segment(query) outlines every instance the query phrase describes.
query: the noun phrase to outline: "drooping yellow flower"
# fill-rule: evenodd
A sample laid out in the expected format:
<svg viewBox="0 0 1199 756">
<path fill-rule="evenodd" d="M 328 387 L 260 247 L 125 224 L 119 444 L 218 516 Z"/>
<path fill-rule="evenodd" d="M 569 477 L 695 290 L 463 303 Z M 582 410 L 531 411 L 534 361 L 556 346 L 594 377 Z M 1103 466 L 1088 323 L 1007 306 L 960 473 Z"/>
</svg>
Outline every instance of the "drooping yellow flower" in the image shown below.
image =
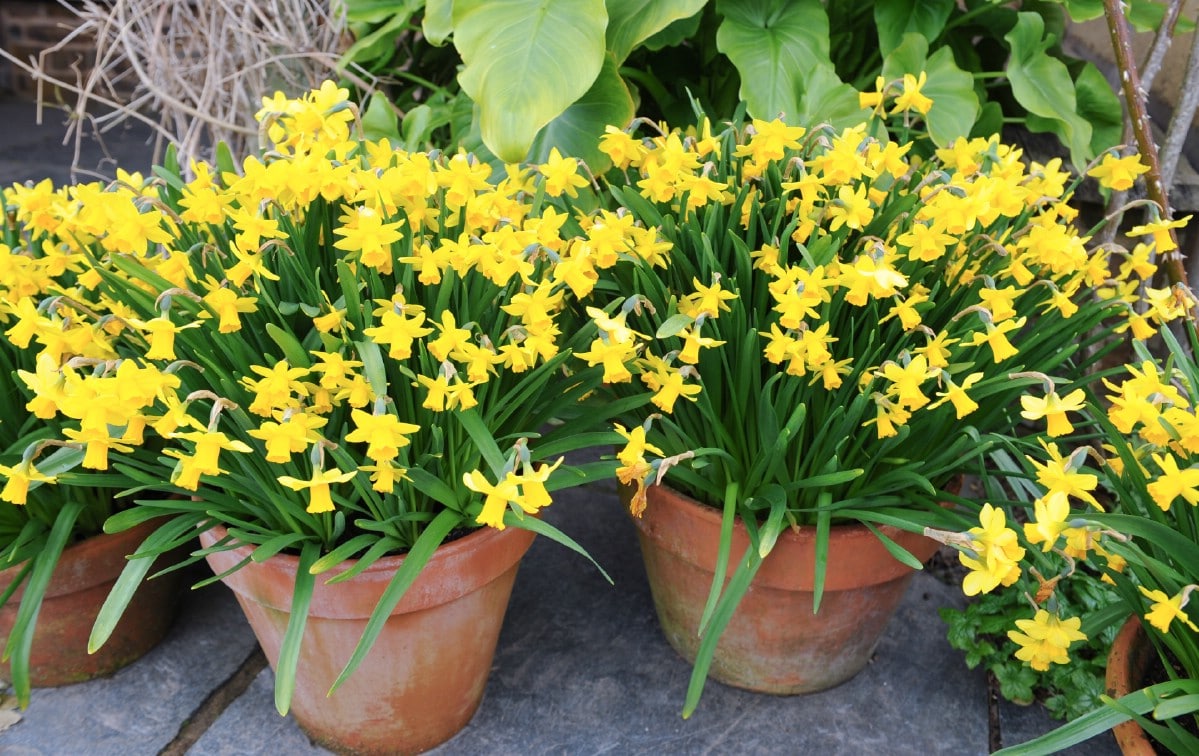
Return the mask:
<svg viewBox="0 0 1199 756">
<path fill-rule="evenodd" d="M 1034 521 L 1024 524 L 1025 537 L 1032 544 L 1042 544 L 1042 550 L 1047 553 L 1055 546 L 1061 534 L 1067 529 L 1070 512 L 1069 500 L 1065 494 L 1057 491 L 1052 491 L 1034 501 Z"/>
<path fill-rule="evenodd" d="M 1154 251 L 1159 255 L 1179 248 L 1171 232 L 1175 229 L 1184 229 L 1193 216 L 1188 215 L 1184 218 L 1175 220 L 1161 219 L 1148 223 L 1136 226 L 1127 232 L 1127 236 L 1134 237 L 1152 235 Z"/>
<path fill-rule="evenodd" d="M 887 390 L 888 395 L 894 398 L 905 410 L 914 411 L 928 404 L 930 400 L 919 387 L 926 381 L 935 378 L 940 372 L 940 368 L 930 368 L 924 355 L 917 355 L 909 360 L 905 366 L 890 360 L 882 366 L 882 377 L 891 383 Z"/>
<path fill-rule="evenodd" d="M 147 359 L 161 359 L 170 361 L 176 359 L 174 344 L 176 335 L 182 330 L 201 326 L 197 321 L 180 326 L 175 323 L 165 314 L 147 321 L 131 321 L 133 326 L 149 334 L 149 348 L 145 355 Z"/>
<path fill-rule="evenodd" d="M 216 316 L 219 320 L 218 329 L 220 333 L 231 333 L 240 330 L 242 326 L 240 317 L 241 313 L 257 312 L 257 304 L 255 298 L 238 296 L 237 292 L 230 288 L 215 286 L 202 298 L 208 310 L 201 312 L 200 317 L 205 318 Z"/>
<path fill-rule="evenodd" d="M 463 482 L 471 490 L 485 495 L 484 505 L 475 520 L 478 524 L 492 527 L 503 531 L 506 527 L 503 518 L 510 502 L 519 506 L 526 512 L 535 512 L 540 501 L 529 503 L 520 489 L 520 477 L 510 471 L 494 486 L 478 469 L 463 474 Z"/>
<path fill-rule="evenodd" d="M 979 516 L 980 526 L 972 528 L 968 531 L 971 541 L 971 553 L 959 550 L 959 561 L 971 570 L 963 580 L 963 591 L 968 596 L 989 592 L 999 585 L 1010 586 L 1020 577 L 1020 562 L 1026 551 L 1019 545 L 1017 532 L 1007 527 L 1004 511 L 987 503 L 981 508 Z"/>
<path fill-rule="evenodd" d="M 560 197 L 563 193 L 572 198 L 577 198 L 579 188 L 587 186 L 588 180 L 578 173 L 579 163 L 577 159 L 563 157 L 555 146 L 549 154 L 546 163 L 539 165 L 537 169 L 545 178 L 545 190 L 547 195 L 551 197 Z"/>
<path fill-rule="evenodd" d="M 71 442 L 84 445 L 85 454 L 81 464 L 84 468 L 98 470 L 107 470 L 109 466 L 108 455 L 110 451 L 129 452 L 132 448 L 111 435 L 107 426 L 94 426 L 86 428 L 77 429 L 67 428 L 62 432 Z"/>
<path fill-rule="evenodd" d="M 643 383 L 656 393 L 651 399 L 652 403 L 664 412 L 671 413 L 678 398 L 682 397 L 690 401 L 696 401 L 696 397 L 702 390 L 701 385 L 685 383 L 687 374 L 694 375 L 694 371 L 688 367 L 685 371 L 675 367 L 658 357 L 650 355 L 639 363 L 645 368 L 640 377 Z"/>
<path fill-rule="evenodd" d="M 629 134 L 615 126 L 609 125 L 605 127 L 605 134 L 600 138 L 599 150 L 608 156 L 616 168 L 623 170 L 629 167 L 639 167 L 647 151 L 639 140 L 635 139 Z"/>
<path fill-rule="evenodd" d="M 325 470 L 314 470 L 310 479 L 306 480 L 301 480 L 288 476 L 279 476 L 277 479 L 279 483 L 293 490 L 307 490 L 309 498 L 306 511 L 311 514 L 316 514 L 334 511 L 335 507 L 331 497 L 331 485 L 348 481 L 356 475 L 356 471 L 344 472 L 336 468 Z"/>
<path fill-rule="evenodd" d="M 720 312 L 730 311 L 730 307 L 725 302 L 738 299 L 738 295 L 734 292 L 724 289 L 720 285 L 719 276 L 710 286 L 705 286 L 697 279 L 692 278 L 692 284 L 695 288 L 694 292 L 685 296 L 679 303 L 679 313 L 695 319 L 702 314 L 709 318 L 717 318 Z"/>
<path fill-rule="evenodd" d="M 288 463 L 294 453 L 302 453 L 312 444 L 320 441 L 320 434 L 316 431 L 327 424 L 327 419 L 301 412 L 286 413 L 282 422 L 264 421 L 258 428 L 246 431 L 250 436 L 262 440 L 265 445 L 267 461 L 277 463 Z"/>
<path fill-rule="evenodd" d="M 1098 487 L 1098 476 L 1089 472 L 1084 472 L 1083 463 L 1086 458 L 1085 449 L 1079 449 L 1069 455 L 1063 457 L 1055 443 L 1049 443 L 1040 441 L 1047 455 L 1047 460 L 1043 462 L 1030 456 L 1026 457 L 1036 470 L 1037 481 L 1046 488 L 1046 495 L 1056 494 L 1067 497 L 1074 497 L 1093 505 L 1097 510 L 1102 508 L 1091 493 Z"/>
<path fill-rule="evenodd" d="M 258 379 L 243 378 L 239 381 L 248 390 L 253 393 L 255 398 L 248 408 L 250 412 L 268 418 L 276 410 L 285 410 L 293 405 L 293 396 L 303 397 L 310 395 L 307 386 L 299 379 L 308 375 L 310 369 L 302 367 L 291 367 L 287 360 L 280 360 L 271 368 L 255 365 L 250 366 L 251 371 L 262 377 Z"/>
<path fill-rule="evenodd" d="M 376 465 L 368 465 L 360 466 L 358 470 L 370 473 L 370 478 L 373 490 L 383 493 L 393 493 L 396 481 L 407 479 L 407 468 L 395 466 L 389 463 L 380 463 Z"/>
<path fill-rule="evenodd" d="M 406 304 L 402 296 L 398 295 L 389 301 L 385 299 L 374 313 L 379 320 L 379 325 L 364 330 L 364 334 L 380 345 L 389 347 L 388 356 L 393 359 L 402 360 L 408 359 L 412 353 L 412 347 L 415 341 L 433 332 L 432 328 L 424 327 L 425 315 L 422 307 Z"/>
<path fill-rule="evenodd" d="M 983 378 L 985 374 L 981 372 L 975 372 L 965 377 L 960 385 L 956 384 L 951 378 L 945 376 L 946 391 L 937 393 L 938 400 L 929 405 L 929 409 L 933 409 L 947 402 L 953 403 L 957 419 L 962 419 L 977 409 L 979 405 L 966 393 L 973 385 Z"/>
<path fill-rule="evenodd" d="M 724 345 L 725 341 L 703 336 L 700 333 L 701 321 L 696 321 L 695 325 L 682 329 L 677 336 L 683 341 L 683 346 L 678 355 L 678 359 L 685 363 L 693 365 L 699 362 L 700 348 L 714 348 Z"/>
<path fill-rule="evenodd" d="M 827 218 L 830 219 L 829 230 L 834 232 L 843 227 L 860 231 L 874 218 L 874 208 L 868 198 L 865 185 L 858 185 L 856 189 L 848 184 L 839 187 L 836 199 L 827 208 Z"/>
<path fill-rule="evenodd" d="M 1044 609 L 1039 609 L 1033 619 L 1016 620 L 1017 630 L 1008 631 L 1008 637 L 1021 647 L 1016 651 L 1016 657 L 1038 671 L 1046 671 L 1052 663 L 1069 664 L 1068 648 L 1073 642 L 1086 640 L 1086 635 L 1080 631 L 1081 619 L 1075 616 L 1064 620 Z"/>
<path fill-rule="evenodd" d="M 577 357 L 586 361 L 589 366 L 603 365 L 604 369 L 603 381 L 607 383 L 619 383 L 631 381 L 633 375 L 625 363 L 635 359 L 637 352 L 637 345 L 634 340 L 620 341 L 611 340 L 606 334 L 592 340 L 588 351 L 575 353 Z"/>
<path fill-rule="evenodd" d="M 1188 602 L 1190 592 L 1194 590 L 1195 586 L 1189 586 L 1178 594 L 1172 597 L 1157 589 L 1148 589 L 1143 586 L 1138 586 L 1139 590 L 1153 603 L 1150 608 L 1145 614 L 1145 618 L 1157 629 L 1163 633 L 1168 633 L 1173 620 L 1177 620 L 1185 624 L 1194 632 L 1199 632 L 1199 629 L 1183 610 Z"/>
<path fill-rule="evenodd" d="M 933 100 L 923 94 L 921 90 L 927 84 L 927 73 L 922 71 L 918 77 L 910 73 L 904 74 L 901 94 L 896 97 L 894 106 L 891 112 L 895 114 L 907 111 L 914 111 L 926 116 L 933 106 Z"/>
<path fill-rule="evenodd" d="M 219 467 L 220 452 L 225 450 L 248 454 L 252 449 L 243 442 L 231 439 L 223 432 L 210 430 L 178 433 L 173 437 L 193 442 L 193 450 L 191 454 L 170 448 L 164 454 L 181 460 L 172 475 L 172 483 L 188 490 L 197 491 L 201 475 L 217 476 L 226 472 Z"/>
<path fill-rule="evenodd" d="M 1088 176 L 1096 178 L 1103 187 L 1118 191 L 1124 191 L 1130 189 L 1140 175 L 1148 171 L 1148 166 L 1142 163 L 1136 154 L 1121 157 L 1110 151 L 1104 156 L 1099 164 L 1087 172 Z"/>
<path fill-rule="evenodd" d="M 66 378 L 56 361 L 49 355 L 43 352 L 36 357 L 35 372 L 31 373 L 23 370 L 18 370 L 17 375 L 34 395 L 24 407 L 36 417 L 42 419 L 52 419 L 58 412 L 59 406 L 66 398 L 65 390 Z"/>
<path fill-rule="evenodd" d="M 30 483 L 55 483 L 58 479 L 54 476 L 46 475 L 37 470 L 31 461 L 22 461 L 12 467 L 0 465 L 0 476 L 7 479 L 5 486 L 0 492 L 0 500 L 18 505 L 26 504 Z"/>
<path fill-rule="evenodd" d="M 977 331 L 971 334 L 971 340 L 967 343 L 971 346 L 980 346 L 985 344 L 991 349 L 994 363 L 998 364 L 1009 358 L 1019 354 L 1019 350 L 1011 344 L 1006 335 L 1007 333 L 1021 329 L 1026 321 L 1025 316 L 1015 320 L 1006 320 L 996 325 L 989 322 L 985 322 L 985 331 L 981 332 Z"/>
<path fill-rule="evenodd" d="M 522 498 L 518 503 L 526 513 L 535 514 L 542 508 L 551 504 L 552 499 L 545 485 L 548 481 L 551 474 L 564 462 L 564 458 L 560 458 L 551 465 L 543 464 L 533 470 L 527 471 L 516 477 L 522 492 Z"/>
<path fill-rule="evenodd" d="M 359 261 L 364 265 L 377 270 L 385 275 L 392 271 L 392 245 L 402 239 L 403 233 L 400 229 L 406 222 L 404 218 L 387 224 L 380 212 L 367 206 L 360 206 L 347 211 L 339 220 L 343 224 L 333 230 L 334 234 L 343 237 L 332 244 L 335 248 L 349 252 L 357 252 Z"/>
<path fill-rule="evenodd" d="M 1021 397 L 1022 417 L 1028 420 L 1038 420 L 1045 417 L 1047 423 L 1047 431 L 1050 436 L 1055 437 L 1070 434 L 1074 428 L 1067 417 L 1067 412 L 1080 412 L 1085 402 L 1085 395 L 1083 389 L 1077 389 L 1064 397 L 1060 397 L 1056 392 L 1051 390 L 1043 399 L 1026 395 Z"/>
<path fill-rule="evenodd" d="M 399 450 L 410 444 L 409 436 L 421 429 L 419 425 L 400 421 L 394 414 L 372 414 L 356 409 L 351 412 L 356 429 L 345 436 L 347 441 L 368 443 L 366 456 L 377 463 L 389 462 L 399 454 Z"/>
<path fill-rule="evenodd" d="M 1181 496 L 1191 506 L 1199 505 L 1199 468 L 1191 467 L 1180 469 L 1173 454 L 1166 452 L 1162 454 L 1151 454 L 1161 472 L 1146 488 L 1156 504 L 1164 511 L 1168 511 L 1175 499 Z"/>
</svg>

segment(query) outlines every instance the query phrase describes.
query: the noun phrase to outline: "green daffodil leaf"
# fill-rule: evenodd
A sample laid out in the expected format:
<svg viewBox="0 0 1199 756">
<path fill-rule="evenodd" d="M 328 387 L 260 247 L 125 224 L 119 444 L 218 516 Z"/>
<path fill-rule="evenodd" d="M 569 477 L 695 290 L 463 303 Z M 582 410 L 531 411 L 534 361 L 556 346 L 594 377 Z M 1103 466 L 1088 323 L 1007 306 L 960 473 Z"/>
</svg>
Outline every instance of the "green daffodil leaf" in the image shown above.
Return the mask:
<svg viewBox="0 0 1199 756">
<path fill-rule="evenodd" d="M 460 0 L 453 4 L 454 42 L 465 64 L 458 78 L 464 92 L 478 105 L 482 140 L 502 160 L 514 162 L 523 160 L 538 131 L 588 91 L 599 75 L 603 64 L 607 15 L 603 0 L 581 0 L 571 3 L 531 0 Z"/>
</svg>

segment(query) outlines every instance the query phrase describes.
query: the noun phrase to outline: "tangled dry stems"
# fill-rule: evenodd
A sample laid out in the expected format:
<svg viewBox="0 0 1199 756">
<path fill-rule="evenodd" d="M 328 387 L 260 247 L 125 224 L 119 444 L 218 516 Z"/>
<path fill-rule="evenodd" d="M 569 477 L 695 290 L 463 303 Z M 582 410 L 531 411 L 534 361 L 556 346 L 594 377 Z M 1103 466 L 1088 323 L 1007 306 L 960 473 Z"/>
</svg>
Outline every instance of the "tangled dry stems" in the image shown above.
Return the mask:
<svg viewBox="0 0 1199 756">
<path fill-rule="evenodd" d="M 153 161 L 159 162 L 168 143 L 176 146 L 182 166 L 192 159 L 213 160 L 214 145 L 223 140 L 235 154 L 246 154 L 258 147 L 254 113 L 260 109 L 261 95 L 279 90 L 293 94 L 315 87 L 326 77 L 347 77 L 368 92 L 374 87 L 368 76 L 338 68 L 340 53 L 350 43 L 342 14 L 332 0 L 84 0 L 72 4 L 58 0 L 78 17 L 79 25 L 57 44 L 43 52 L 38 60 L 22 61 L 0 48 L 0 55 L 24 70 L 38 82 L 39 103 L 45 103 L 45 83 L 75 95 L 68 134 L 76 149 L 72 172 L 87 173 L 78 164 L 85 123 L 90 122 L 97 137 L 132 119 L 148 125 L 154 132 Z M 46 73 L 45 59 L 82 35 L 93 35 L 96 41 L 96 62 L 87 72 L 76 66 L 75 82 L 62 81 Z"/>
</svg>

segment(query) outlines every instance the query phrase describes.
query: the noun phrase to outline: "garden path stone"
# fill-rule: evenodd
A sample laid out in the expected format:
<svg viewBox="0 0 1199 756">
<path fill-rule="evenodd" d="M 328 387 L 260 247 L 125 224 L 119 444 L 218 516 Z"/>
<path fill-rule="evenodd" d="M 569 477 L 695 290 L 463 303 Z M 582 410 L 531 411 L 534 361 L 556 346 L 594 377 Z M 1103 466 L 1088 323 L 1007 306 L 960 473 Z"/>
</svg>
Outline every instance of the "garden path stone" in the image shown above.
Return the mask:
<svg viewBox="0 0 1199 756">
<path fill-rule="evenodd" d="M 258 645 L 231 593 L 220 584 L 189 592 L 166 640 L 140 660 L 110 677 L 59 688 L 35 689 L 20 722 L 0 734 L 0 753 L 20 756 L 77 754 L 121 756 L 158 753 L 174 739 L 180 728 L 212 691 L 224 683 Z"/>
<path fill-rule="evenodd" d="M 754 694 L 710 681 L 697 712 L 686 722 L 679 715 L 691 668 L 668 646 L 657 625 L 633 526 L 621 510 L 613 487 L 595 486 L 561 493 L 545 518 L 577 539 L 614 578 L 611 587 L 585 559 L 545 539 L 537 539 L 522 563 L 486 692 L 478 713 L 463 732 L 434 752 L 444 756 L 486 753 L 851 753 L 855 752 L 984 754 L 987 741 L 985 679 L 981 673 L 965 670 L 960 655 L 948 646 L 936 607 L 964 603 L 959 591 L 926 574 L 917 575 L 870 664 L 858 677 L 835 689 L 810 696 L 777 697 Z M 277 717 L 272 704 L 273 675 L 266 669 L 240 699 L 229 707 L 189 753 L 204 755 L 253 752 L 320 753 L 292 720 Z M 259 751 L 246 751 L 251 742 L 265 743 Z"/>
</svg>

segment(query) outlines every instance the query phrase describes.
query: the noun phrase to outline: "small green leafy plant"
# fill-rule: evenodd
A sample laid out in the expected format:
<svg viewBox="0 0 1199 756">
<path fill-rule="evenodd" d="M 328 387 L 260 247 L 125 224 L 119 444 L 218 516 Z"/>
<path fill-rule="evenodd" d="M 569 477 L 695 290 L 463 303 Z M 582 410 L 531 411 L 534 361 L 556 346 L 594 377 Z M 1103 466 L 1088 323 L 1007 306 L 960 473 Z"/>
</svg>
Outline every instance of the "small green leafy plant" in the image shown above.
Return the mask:
<svg viewBox="0 0 1199 756">
<path fill-rule="evenodd" d="M 1039 701 L 1053 717 L 1063 720 L 1075 719 L 1100 705 L 1105 686 L 1106 652 L 1116 633 L 1116 626 L 1108 626 L 1076 651 L 1074 663 L 1067 667 L 1056 666 L 1043 673 L 1038 673 L 1013 656 L 1018 646 L 1006 636 L 1016 618 L 1026 615 L 1027 601 L 1015 591 L 977 595 L 962 609 L 947 607 L 939 608 L 939 614 L 948 627 L 947 637 L 951 646 L 964 653 L 967 666 L 972 669 L 981 666 L 995 677 L 1002 697 L 1023 706 Z M 1071 614 L 1086 615 L 1120 600 L 1114 588 L 1092 573 L 1080 571 L 1059 590 L 1058 598 Z"/>
</svg>

